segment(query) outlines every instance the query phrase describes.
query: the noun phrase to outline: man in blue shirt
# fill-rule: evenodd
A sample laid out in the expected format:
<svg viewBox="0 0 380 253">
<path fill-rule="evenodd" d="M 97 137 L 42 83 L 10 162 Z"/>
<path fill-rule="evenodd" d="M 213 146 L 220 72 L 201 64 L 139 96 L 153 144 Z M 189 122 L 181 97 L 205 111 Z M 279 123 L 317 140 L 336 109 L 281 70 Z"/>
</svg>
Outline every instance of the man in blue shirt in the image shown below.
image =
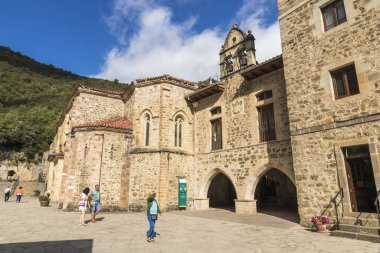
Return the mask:
<svg viewBox="0 0 380 253">
<path fill-rule="evenodd" d="M 95 185 L 95 189 L 93 190 L 92 190 L 91 194 L 92 200 L 91 204 L 92 218 L 92 222 L 95 223 L 96 221 L 96 216 L 100 211 L 100 189 L 99 185 Z"/>
</svg>

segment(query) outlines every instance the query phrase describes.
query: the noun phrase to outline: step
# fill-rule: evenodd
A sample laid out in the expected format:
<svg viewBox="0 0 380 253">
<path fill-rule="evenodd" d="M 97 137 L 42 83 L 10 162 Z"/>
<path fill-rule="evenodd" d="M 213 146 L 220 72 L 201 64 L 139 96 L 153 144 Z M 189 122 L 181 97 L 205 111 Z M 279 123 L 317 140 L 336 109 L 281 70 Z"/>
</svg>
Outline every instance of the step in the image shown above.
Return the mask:
<svg viewBox="0 0 380 253">
<path fill-rule="evenodd" d="M 375 227 L 373 228 L 379 227 L 379 220 L 375 219 L 361 218 L 359 218 L 344 217 L 339 219 L 341 225 L 343 224 L 350 225 L 354 225 L 368 227 Z"/>
<path fill-rule="evenodd" d="M 334 230 L 331 234 L 332 236 L 336 236 L 346 238 L 361 240 L 367 241 L 375 243 L 380 243 L 380 236 L 371 234 L 365 234 L 359 233 L 349 232 L 338 230 Z"/>
<path fill-rule="evenodd" d="M 380 227 L 370 227 L 354 225 L 341 224 L 340 223 L 339 228 L 340 231 L 358 233 L 365 234 L 380 235 Z"/>
</svg>

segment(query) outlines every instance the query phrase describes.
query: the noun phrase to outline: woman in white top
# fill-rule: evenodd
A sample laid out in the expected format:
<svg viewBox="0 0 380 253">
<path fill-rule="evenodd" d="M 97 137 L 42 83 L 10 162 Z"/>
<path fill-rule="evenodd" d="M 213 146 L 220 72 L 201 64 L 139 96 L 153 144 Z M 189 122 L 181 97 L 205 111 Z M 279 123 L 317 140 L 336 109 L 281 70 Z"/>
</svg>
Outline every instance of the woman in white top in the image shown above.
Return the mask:
<svg viewBox="0 0 380 253">
<path fill-rule="evenodd" d="M 79 210 L 81 214 L 80 215 L 79 225 L 85 226 L 88 225 L 84 223 L 85 214 L 87 202 L 87 195 L 89 194 L 90 190 L 88 187 L 86 187 L 81 194 L 79 200 L 78 204 Z"/>
</svg>

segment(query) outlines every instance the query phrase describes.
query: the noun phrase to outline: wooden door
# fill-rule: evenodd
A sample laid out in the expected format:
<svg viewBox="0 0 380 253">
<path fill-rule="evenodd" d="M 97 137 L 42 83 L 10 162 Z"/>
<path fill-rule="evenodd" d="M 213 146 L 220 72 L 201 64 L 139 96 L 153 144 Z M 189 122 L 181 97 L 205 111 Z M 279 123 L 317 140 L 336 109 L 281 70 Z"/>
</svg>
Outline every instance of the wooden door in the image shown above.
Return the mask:
<svg viewBox="0 0 380 253">
<path fill-rule="evenodd" d="M 350 165 L 347 160 L 345 160 L 346 170 L 348 185 L 350 197 L 351 203 L 351 207 L 353 212 L 357 212 L 358 211 L 357 207 L 356 198 L 355 190 L 352 175 L 352 171 Z"/>
</svg>

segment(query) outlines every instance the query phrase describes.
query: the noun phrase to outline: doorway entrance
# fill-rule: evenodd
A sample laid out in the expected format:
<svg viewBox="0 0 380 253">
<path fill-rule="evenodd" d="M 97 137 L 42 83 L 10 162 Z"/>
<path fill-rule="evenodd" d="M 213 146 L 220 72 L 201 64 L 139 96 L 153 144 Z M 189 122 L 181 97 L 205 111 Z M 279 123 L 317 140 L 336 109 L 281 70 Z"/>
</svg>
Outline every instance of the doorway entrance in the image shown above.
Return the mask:
<svg viewBox="0 0 380 253">
<path fill-rule="evenodd" d="M 297 197 L 296 188 L 292 181 L 282 172 L 278 169 L 272 168 L 265 173 L 261 178 L 256 188 L 255 193 L 255 198 L 257 201 L 257 211 L 263 213 L 271 215 L 294 221 L 298 221 L 299 217 L 298 214 Z"/>
<path fill-rule="evenodd" d="M 223 173 L 219 172 L 212 180 L 209 187 L 207 196 L 209 199 L 209 206 L 212 207 L 234 210 L 235 209 L 235 205 L 234 201 L 237 197 L 236 192 L 232 183 L 229 178 L 225 175 Z"/>
<path fill-rule="evenodd" d="M 368 145 L 363 145 L 357 146 L 343 148 L 343 152 L 345 160 L 347 179 L 350 196 L 351 203 L 351 207 L 353 212 L 362 212 L 375 213 L 376 209 L 373 203 L 374 203 L 377 194 L 370 154 Z"/>
</svg>

